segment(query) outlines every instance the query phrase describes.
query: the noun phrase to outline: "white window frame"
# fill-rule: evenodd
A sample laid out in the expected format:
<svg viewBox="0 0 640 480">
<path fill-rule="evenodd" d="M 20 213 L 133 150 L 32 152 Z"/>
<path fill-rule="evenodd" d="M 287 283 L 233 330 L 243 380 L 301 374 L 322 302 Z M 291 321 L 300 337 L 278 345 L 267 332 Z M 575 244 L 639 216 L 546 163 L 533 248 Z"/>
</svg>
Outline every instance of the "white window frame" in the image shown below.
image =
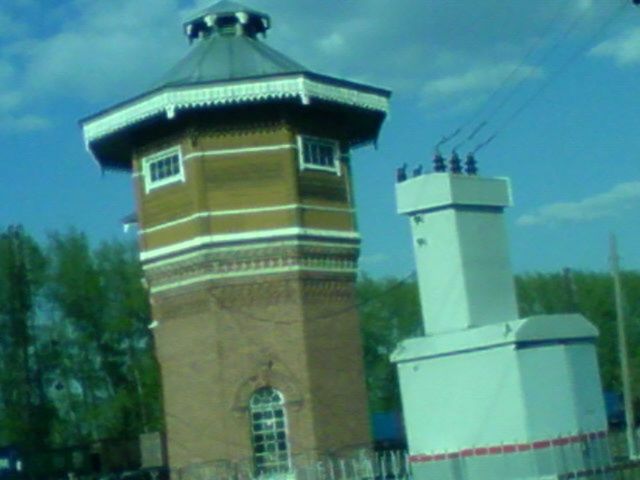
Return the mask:
<svg viewBox="0 0 640 480">
<path fill-rule="evenodd" d="M 155 153 L 151 155 L 147 156 L 142 159 L 142 170 L 144 178 L 145 188 L 145 192 L 148 193 L 153 190 L 164 186 L 178 182 L 185 182 L 185 173 L 183 157 L 181 148 L 179 145 Z M 165 178 L 153 181 L 151 177 L 151 167 L 153 163 L 177 155 L 178 157 L 179 172 L 178 173 Z"/>
<path fill-rule="evenodd" d="M 298 135 L 297 140 L 299 167 L 301 171 L 306 170 L 318 170 L 325 171 L 341 175 L 341 167 L 340 165 L 341 155 L 339 142 L 335 140 L 304 135 Z M 324 166 L 305 162 L 304 151 L 305 142 L 313 142 L 325 146 L 330 146 L 333 150 L 333 166 Z"/>
<path fill-rule="evenodd" d="M 289 432 L 285 399 L 280 391 L 271 387 L 263 387 L 254 392 L 249 403 L 249 411 L 251 427 L 252 443 L 254 466 L 258 475 L 271 477 L 286 474 L 291 471 L 291 450 L 289 442 Z M 258 397 L 263 391 L 277 397 L 277 401 L 266 404 L 262 403 L 255 403 Z M 264 449 L 260 451 L 256 450 L 259 445 Z M 276 446 L 278 444 L 284 444 L 284 447 Z M 268 440 L 267 435 L 274 436 Z M 269 450 L 269 446 L 273 446 L 273 450 Z M 257 437 L 262 439 L 256 442 Z M 283 438 L 279 438 L 280 433 Z"/>
</svg>

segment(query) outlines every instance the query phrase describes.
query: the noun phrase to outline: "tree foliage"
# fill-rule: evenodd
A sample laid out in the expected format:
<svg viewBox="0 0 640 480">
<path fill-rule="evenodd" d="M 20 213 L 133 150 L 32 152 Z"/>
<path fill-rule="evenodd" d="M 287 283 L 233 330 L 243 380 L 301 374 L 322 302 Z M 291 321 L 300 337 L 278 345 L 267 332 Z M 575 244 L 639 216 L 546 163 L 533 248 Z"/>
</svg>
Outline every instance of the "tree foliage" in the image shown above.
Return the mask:
<svg viewBox="0 0 640 480">
<path fill-rule="evenodd" d="M 0 325 L 5 333 L 0 339 L 0 399 L 3 407 L 0 413 L 0 445 L 16 445 L 26 452 L 77 445 L 108 438 L 133 438 L 142 432 L 162 429 L 162 420 L 159 389 L 159 375 L 153 352 L 152 338 L 148 326 L 151 321 L 147 295 L 142 285 L 142 274 L 135 245 L 116 241 L 92 247 L 84 234 L 75 231 L 51 234 L 44 245 L 39 245 L 19 228 L 11 227 L 0 235 Z"/>
<path fill-rule="evenodd" d="M 376 412 L 399 410 L 401 408 L 395 367 L 390 364 L 389 357 L 399 342 L 407 338 L 422 335 L 422 325 L 417 287 L 414 277 L 402 280 L 393 278 L 374 279 L 365 275 L 359 282 L 357 286 L 362 327 L 367 385 L 369 393 L 369 403 L 371 411 Z"/>
<path fill-rule="evenodd" d="M 99 439 L 134 438 L 141 432 L 162 430 L 162 414 L 159 372 L 148 327 L 151 322 L 148 297 L 141 281 L 142 273 L 135 245 L 122 241 L 112 241 L 93 247 L 84 234 L 76 231 L 51 234 L 46 242 L 39 244 L 18 226 L 0 232 L 0 353 L 0 445 L 15 445 L 29 451 L 91 443 Z M 395 366 L 389 362 L 389 356 L 401 340 L 422 335 L 422 323 L 416 279 L 375 279 L 365 275 L 358 283 L 358 305 L 362 322 L 367 386 L 372 412 L 401 410 Z M 565 271 L 556 273 L 536 273 L 517 276 L 516 283 L 521 317 L 541 314 L 579 312 L 593 322 L 600 331 L 598 349 L 604 388 L 620 391 L 620 382 L 612 279 L 608 273 Z M 626 302 L 627 324 L 635 397 L 640 396 L 640 272 L 624 272 L 622 278 Z"/>
<path fill-rule="evenodd" d="M 401 282 L 395 278 L 375 279 L 366 276 L 359 282 L 358 291 L 364 306 L 360 308 L 365 349 L 365 364 L 370 395 L 370 407 L 374 412 L 400 409 L 398 390 L 395 368 L 389 361 L 388 356 L 400 340 L 420 335 L 422 324 L 416 280 Z M 613 289 L 613 283 L 609 273 L 565 270 L 557 273 L 536 273 L 517 276 L 515 280 L 521 317 L 543 314 L 578 312 L 582 314 L 596 326 L 600 333 L 597 346 L 602 379 L 604 388 L 620 392 L 621 386 Z M 632 373 L 634 397 L 637 401 L 640 397 L 640 272 L 627 271 L 622 273 L 622 281 L 626 303 L 628 347 Z"/>
</svg>

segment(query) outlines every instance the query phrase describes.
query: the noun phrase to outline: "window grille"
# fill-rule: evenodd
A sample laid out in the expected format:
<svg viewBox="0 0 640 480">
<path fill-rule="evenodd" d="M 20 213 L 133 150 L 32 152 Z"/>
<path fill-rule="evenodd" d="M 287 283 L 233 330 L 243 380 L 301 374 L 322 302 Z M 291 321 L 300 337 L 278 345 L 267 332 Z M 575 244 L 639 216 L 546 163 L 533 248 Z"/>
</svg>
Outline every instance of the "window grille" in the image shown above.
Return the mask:
<svg viewBox="0 0 640 480">
<path fill-rule="evenodd" d="M 184 175 L 181 152 L 179 146 L 171 149 L 160 152 L 143 159 L 143 166 L 145 181 L 145 186 L 147 192 L 155 188 L 178 181 L 184 181 Z"/>
<path fill-rule="evenodd" d="M 303 136 L 298 136 L 299 161 L 301 169 L 314 169 L 330 171 L 339 174 L 339 146 L 338 142 L 332 140 Z"/>
<path fill-rule="evenodd" d="M 256 474 L 275 473 L 287 473 L 290 469 L 290 455 L 287 434 L 287 423 L 284 402 L 284 398 L 280 392 L 274 389 L 265 387 L 256 391 L 250 401 L 251 431 Z"/>
</svg>

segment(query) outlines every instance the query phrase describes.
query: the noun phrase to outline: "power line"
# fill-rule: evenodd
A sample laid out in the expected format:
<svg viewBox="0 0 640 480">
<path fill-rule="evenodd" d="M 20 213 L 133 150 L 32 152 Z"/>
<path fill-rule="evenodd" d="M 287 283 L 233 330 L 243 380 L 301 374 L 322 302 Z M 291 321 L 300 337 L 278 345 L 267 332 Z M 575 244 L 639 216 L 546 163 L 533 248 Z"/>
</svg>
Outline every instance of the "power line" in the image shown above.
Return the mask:
<svg viewBox="0 0 640 480">
<path fill-rule="evenodd" d="M 562 14 L 564 5 L 559 1 L 559 6 L 549 23 L 549 28 L 545 30 L 544 34 L 540 36 L 539 40 L 530 47 L 517 65 L 511 69 L 496 88 L 476 111 L 461 125 L 451 134 L 443 136 L 442 140 L 435 146 L 436 150 L 441 146 L 457 136 L 468 127 L 476 121 L 487 108 L 499 95 L 516 75 L 526 64 L 527 60 L 533 56 L 541 48 L 544 43 L 544 39 L 550 35 L 554 28 L 555 24 Z M 452 150 L 455 150 L 474 138 L 487 124 L 488 120 L 485 119 L 476 126 L 470 135 Z M 582 17 L 583 15 L 575 19 L 571 25 L 555 43 L 550 50 L 555 50 L 559 44 L 571 31 Z M 512 95 L 508 95 L 487 117 L 491 117 L 505 105 Z M 519 81 L 511 90 L 512 92 L 516 90 L 531 76 L 533 69 Z M 548 55 L 546 55 L 539 63 L 545 60 Z"/>
<path fill-rule="evenodd" d="M 355 310 L 357 311 L 362 308 L 374 302 L 378 301 L 405 284 L 415 277 L 416 271 L 414 270 L 395 282 L 377 295 L 368 299 L 354 303 L 345 307 L 328 313 L 309 318 L 308 321 L 316 321 L 336 317 Z M 283 325 L 290 325 L 294 322 L 277 320 L 270 318 L 258 316 L 247 311 L 228 306 L 217 296 L 210 292 L 210 294 L 216 301 L 221 309 L 233 315 L 240 315 L 244 318 L 258 322 Z"/>
<path fill-rule="evenodd" d="M 492 109 L 488 112 L 487 119 L 483 122 L 483 126 L 487 125 L 491 119 L 503 109 L 516 94 L 520 89 L 531 77 L 537 68 L 538 68 L 548 61 L 561 45 L 574 31 L 586 16 L 588 10 L 584 9 L 581 15 L 576 16 L 566 29 L 562 31 L 560 35 L 538 61 L 534 63 L 534 67 L 513 86 L 502 100 Z M 479 128 L 467 140 L 472 140 L 481 128 Z"/>
<path fill-rule="evenodd" d="M 363 301 L 355 303 L 342 309 L 323 315 L 311 318 L 310 320 L 321 320 L 338 316 L 353 310 L 359 310 L 359 309 L 383 298 L 415 277 L 416 271 L 414 270 L 391 285 L 378 295 Z"/>
<path fill-rule="evenodd" d="M 612 23 L 620 16 L 627 4 L 627 0 L 623 0 L 625 1 L 615 10 L 611 14 L 600 26 L 597 30 L 556 69 L 546 82 L 542 84 L 527 97 L 523 103 L 497 127 L 495 131 L 487 138 L 474 147 L 475 148 L 470 152 L 474 154 L 489 144 L 501 133 L 547 89 L 557 78 L 587 50 L 588 50 L 601 34 L 605 32 Z"/>
</svg>

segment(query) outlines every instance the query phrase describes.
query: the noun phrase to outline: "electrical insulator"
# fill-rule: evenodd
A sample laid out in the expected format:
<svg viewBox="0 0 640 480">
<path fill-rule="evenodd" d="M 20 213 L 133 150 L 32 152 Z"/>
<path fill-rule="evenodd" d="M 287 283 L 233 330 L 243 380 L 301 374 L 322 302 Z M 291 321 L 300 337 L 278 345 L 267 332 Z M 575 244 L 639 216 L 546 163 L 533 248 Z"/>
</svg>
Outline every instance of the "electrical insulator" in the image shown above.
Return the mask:
<svg viewBox="0 0 640 480">
<path fill-rule="evenodd" d="M 440 153 L 436 153 L 433 160 L 434 171 L 439 173 L 443 172 L 446 172 L 446 166 L 445 159 Z"/>
<path fill-rule="evenodd" d="M 454 151 L 451 157 L 450 162 L 450 169 L 451 173 L 458 174 L 462 173 L 462 165 L 461 160 L 457 152 Z"/>
<path fill-rule="evenodd" d="M 477 162 L 473 153 L 469 153 L 466 158 L 465 165 L 465 172 L 469 175 L 477 175 L 478 173 Z"/>
</svg>

